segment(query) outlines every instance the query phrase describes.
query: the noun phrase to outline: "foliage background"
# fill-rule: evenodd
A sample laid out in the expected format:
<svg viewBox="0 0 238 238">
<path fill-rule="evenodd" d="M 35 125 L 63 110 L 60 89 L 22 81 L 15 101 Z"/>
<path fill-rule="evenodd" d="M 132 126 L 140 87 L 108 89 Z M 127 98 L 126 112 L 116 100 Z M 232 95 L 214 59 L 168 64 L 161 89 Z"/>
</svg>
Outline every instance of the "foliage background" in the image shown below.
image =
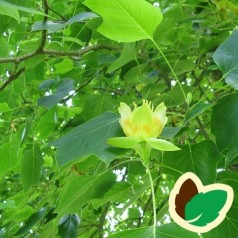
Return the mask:
<svg viewBox="0 0 238 238">
<path fill-rule="evenodd" d="M 238 230 L 238 179 L 237 168 L 238 159 L 237 132 L 238 110 L 237 77 L 238 57 L 238 34 L 236 30 L 238 6 L 236 1 L 220 0 L 159 1 L 160 7 L 163 14 L 163 19 L 152 37 L 168 60 L 183 88 L 183 93 L 171 69 L 151 40 L 145 39 L 125 43 L 111 40 L 96 30 L 103 20 L 85 6 L 82 0 L 77 1 L 49 0 L 38 1 L 0 0 L 0 177 L 0 237 L 124 237 L 151 237 L 153 219 L 152 200 L 148 175 L 133 151 L 118 150 L 106 144 L 107 138 L 122 135 L 117 109 L 121 100 L 132 106 L 134 102 L 141 104 L 143 99 L 149 99 L 156 105 L 164 101 L 168 109 L 168 123 L 161 136 L 175 143 L 183 150 L 174 152 L 163 152 L 153 151 L 151 167 L 155 187 L 158 226 L 156 232 L 156 237 L 198 237 L 211 238 L 236 237 Z M 168 196 L 177 178 L 186 171 L 191 171 L 197 174 L 204 184 L 219 182 L 232 186 L 235 194 L 233 205 L 223 223 L 211 231 L 202 235 L 186 231 L 171 221 L 168 212 Z M 149 13 L 142 21 L 146 28 L 151 19 Z"/>
</svg>

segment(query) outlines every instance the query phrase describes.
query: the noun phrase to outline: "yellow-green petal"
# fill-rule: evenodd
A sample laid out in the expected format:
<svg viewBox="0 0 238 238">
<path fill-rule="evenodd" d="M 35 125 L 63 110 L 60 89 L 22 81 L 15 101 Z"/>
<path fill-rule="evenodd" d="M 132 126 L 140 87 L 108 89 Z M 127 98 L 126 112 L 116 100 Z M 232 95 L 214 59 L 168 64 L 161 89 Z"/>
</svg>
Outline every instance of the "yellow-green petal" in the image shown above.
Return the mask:
<svg viewBox="0 0 238 238">
<path fill-rule="evenodd" d="M 163 151 L 174 151 L 181 150 L 180 148 L 176 146 L 172 143 L 162 139 L 151 138 L 147 138 L 149 139 L 146 139 L 146 141 L 152 148 Z"/>
<path fill-rule="evenodd" d="M 135 148 L 140 141 L 138 138 L 130 137 L 112 137 L 114 138 L 109 138 L 107 142 L 109 144 L 116 147 L 128 149 L 133 148 Z"/>
</svg>

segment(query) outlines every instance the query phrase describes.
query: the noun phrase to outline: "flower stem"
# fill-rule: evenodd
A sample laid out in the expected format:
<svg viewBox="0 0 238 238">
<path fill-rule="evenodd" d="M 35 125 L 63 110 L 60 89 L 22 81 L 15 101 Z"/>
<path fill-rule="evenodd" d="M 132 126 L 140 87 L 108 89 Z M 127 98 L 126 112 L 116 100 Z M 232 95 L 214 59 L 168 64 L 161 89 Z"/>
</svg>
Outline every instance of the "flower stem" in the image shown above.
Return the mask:
<svg viewBox="0 0 238 238">
<path fill-rule="evenodd" d="M 153 225 L 153 237 L 156 238 L 156 228 L 157 222 L 156 215 L 157 217 L 156 210 L 155 194 L 153 182 L 153 180 L 150 170 L 147 166 L 146 169 L 146 170 L 149 176 L 149 177 L 151 188 L 152 201 L 153 205 L 153 222 L 154 220 Z"/>
</svg>

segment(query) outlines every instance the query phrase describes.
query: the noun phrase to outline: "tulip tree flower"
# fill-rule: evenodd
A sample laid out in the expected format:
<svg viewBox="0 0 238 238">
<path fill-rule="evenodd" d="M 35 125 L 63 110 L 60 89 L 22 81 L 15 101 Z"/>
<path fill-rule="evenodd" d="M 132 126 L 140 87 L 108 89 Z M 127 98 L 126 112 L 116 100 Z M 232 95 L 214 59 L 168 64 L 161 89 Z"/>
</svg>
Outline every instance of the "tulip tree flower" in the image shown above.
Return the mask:
<svg viewBox="0 0 238 238">
<path fill-rule="evenodd" d="M 144 100 L 143 105 L 138 107 L 135 104 L 135 109 L 132 111 L 128 105 L 124 103 L 120 103 L 119 111 L 121 118 L 119 121 L 123 131 L 127 137 L 116 137 L 108 139 L 108 143 L 114 146 L 122 148 L 133 148 L 139 155 L 146 166 L 148 165 L 152 148 L 163 151 L 170 151 L 181 150 L 177 146 L 165 140 L 161 139 L 157 139 L 160 135 L 167 121 L 166 112 L 166 107 L 163 102 L 157 106 L 155 110 L 151 102 Z"/>
</svg>

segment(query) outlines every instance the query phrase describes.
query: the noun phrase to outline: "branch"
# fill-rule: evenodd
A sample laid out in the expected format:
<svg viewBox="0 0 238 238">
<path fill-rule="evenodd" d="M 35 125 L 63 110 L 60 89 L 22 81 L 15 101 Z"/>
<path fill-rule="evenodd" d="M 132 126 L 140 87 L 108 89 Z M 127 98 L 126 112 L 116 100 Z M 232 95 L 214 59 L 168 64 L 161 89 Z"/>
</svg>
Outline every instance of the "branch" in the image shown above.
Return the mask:
<svg viewBox="0 0 238 238">
<path fill-rule="evenodd" d="M 43 49 L 46 43 L 47 34 L 47 30 L 43 30 L 42 33 L 40 44 L 37 50 L 35 51 L 37 52 L 41 52 Z M 43 0 L 44 14 L 45 14 L 44 16 L 43 23 L 46 23 L 48 19 L 48 16 L 49 8 L 47 0 Z"/>
<path fill-rule="evenodd" d="M 25 60 L 33 57 L 37 55 L 42 54 L 55 57 L 56 56 L 71 56 L 78 57 L 82 56 L 87 53 L 91 51 L 103 49 L 110 50 L 117 50 L 121 49 L 121 48 L 113 46 L 101 44 L 97 44 L 93 45 L 90 45 L 83 48 L 79 50 L 75 51 L 71 51 L 65 52 L 67 51 L 48 50 L 42 49 L 42 51 L 36 51 L 23 55 L 24 56 L 14 57 L 0 58 L 0 64 L 3 63 L 11 63 L 9 62 L 15 63 L 19 63 Z"/>
<path fill-rule="evenodd" d="M 9 84 L 20 76 L 20 74 L 22 74 L 25 70 L 24 66 L 23 68 L 22 68 L 15 73 L 10 76 L 8 80 L 4 82 L 4 84 L 0 87 L 0 91 L 1 91 Z"/>
</svg>

